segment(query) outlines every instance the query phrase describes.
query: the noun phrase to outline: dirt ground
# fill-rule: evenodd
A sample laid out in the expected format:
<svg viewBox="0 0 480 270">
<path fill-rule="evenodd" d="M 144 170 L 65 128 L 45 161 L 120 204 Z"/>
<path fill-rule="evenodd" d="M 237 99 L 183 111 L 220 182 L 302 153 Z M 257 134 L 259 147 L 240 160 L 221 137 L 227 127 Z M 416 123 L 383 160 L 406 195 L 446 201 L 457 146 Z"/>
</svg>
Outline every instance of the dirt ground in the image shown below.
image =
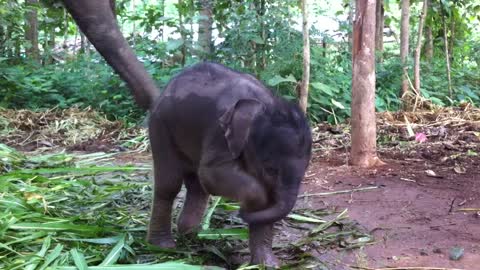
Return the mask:
<svg viewBox="0 0 480 270">
<path fill-rule="evenodd" d="M 474 270 L 480 269 L 480 170 L 480 157 L 473 157 L 451 163 L 436 159 L 432 160 L 401 157 L 397 152 L 383 155 L 395 157 L 395 159 L 380 156 L 388 164 L 374 169 L 362 169 L 345 165 L 346 152 L 336 151 L 325 156 L 315 154 L 302 186 L 301 195 L 346 191 L 345 193 L 320 196 L 309 196 L 298 200 L 296 209 L 348 209 L 348 217 L 366 232 L 374 237 L 374 242 L 361 248 L 347 250 L 336 247 L 321 247 L 313 251 L 314 256 L 324 264 L 324 268 L 312 268 L 334 270 L 361 269 L 373 269 L 391 267 L 420 267 L 414 269 L 429 269 L 436 268 Z M 299 240 L 300 236 L 292 228 L 278 223 L 275 241 L 285 243 Z M 138 163 L 150 163 L 148 152 L 133 156 L 129 154 L 120 158 L 117 162 Z M 457 260 L 452 260 L 450 256 L 453 248 L 463 249 L 462 256 Z M 278 250 L 281 258 L 285 260 L 290 255 Z M 352 192 L 351 190 L 368 187 L 372 189 Z M 457 166 L 462 166 L 462 173 L 454 172 Z M 436 177 L 432 177 L 428 170 L 435 172 Z M 297 269 L 305 269 L 303 265 Z"/>
<path fill-rule="evenodd" d="M 300 250 L 309 252 L 325 266 L 310 269 L 344 270 L 351 269 L 375 269 L 389 267 L 417 267 L 412 269 L 430 270 L 434 268 L 480 270 L 480 109 L 445 108 L 438 111 L 408 113 L 382 114 L 378 119 L 378 154 L 386 165 L 372 169 L 361 169 L 348 166 L 349 127 L 345 125 L 336 126 L 320 125 L 314 129 L 314 153 L 310 168 L 306 175 L 296 209 L 335 209 L 337 213 L 347 208 L 349 221 L 353 221 L 366 234 L 373 236 L 374 241 L 360 248 L 346 249 L 337 245 L 309 247 L 305 245 Z M 275 242 L 284 248 L 276 249 L 281 258 L 288 263 L 298 259 L 298 249 L 291 251 L 289 246 L 305 236 L 307 230 L 296 230 L 292 224 L 282 220 L 276 227 Z M 36 145 L 56 145 L 54 140 L 43 143 L 53 131 L 32 133 L 31 128 L 26 128 L 21 135 L 7 133 L 4 138 L 10 138 L 7 144 L 23 150 L 26 136 L 39 135 L 30 141 Z M 80 143 L 68 150 L 93 151 L 124 151 L 116 145 L 122 141 L 117 136 L 106 144 L 98 140 Z M 115 163 L 151 164 L 150 154 L 146 152 L 127 152 L 117 156 Z M 101 134 L 117 134 L 118 126 L 107 123 L 115 132 L 105 132 Z M 407 132 L 409 127 L 415 130 L 417 141 Z M 131 131 L 131 138 L 146 137 Z M 65 138 L 59 137 L 57 141 L 62 142 L 61 146 L 65 146 Z M 149 145 L 145 141 L 140 140 L 140 145 Z M 337 191 L 346 191 L 341 194 L 330 194 Z M 292 269 L 306 269 L 305 265 Z M 74 131 L 86 129 L 74 127 Z M 351 190 L 369 188 L 362 191 Z M 429 139 L 421 141 L 422 136 Z M 18 123 L 25 123 L 21 118 Z M 90 134 L 83 136 L 89 138 Z M 319 195 L 315 193 L 328 193 Z"/>
<path fill-rule="evenodd" d="M 455 173 L 454 167 L 425 160 L 409 159 L 383 159 L 388 165 L 374 169 L 359 169 L 344 165 L 342 154 L 338 154 L 335 158 L 314 158 L 303 187 L 303 193 L 314 193 L 353 189 L 371 186 L 380 188 L 363 191 L 313 198 L 306 202 L 299 201 L 298 207 L 325 207 L 348 208 L 349 216 L 375 237 L 375 244 L 351 251 L 341 251 L 337 249 L 321 250 L 317 255 L 327 264 L 329 269 L 350 269 L 352 265 L 371 268 L 388 267 L 433 267 L 456 268 L 473 270 L 480 269 L 480 170 L 480 158 L 469 159 L 468 166 L 462 174 Z M 451 251 L 455 247 L 464 249 L 463 256 L 457 261 L 449 259 Z M 436 173 L 437 177 L 427 176 L 426 169 Z M 470 208 L 476 211 L 461 211 Z"/>
</svg>

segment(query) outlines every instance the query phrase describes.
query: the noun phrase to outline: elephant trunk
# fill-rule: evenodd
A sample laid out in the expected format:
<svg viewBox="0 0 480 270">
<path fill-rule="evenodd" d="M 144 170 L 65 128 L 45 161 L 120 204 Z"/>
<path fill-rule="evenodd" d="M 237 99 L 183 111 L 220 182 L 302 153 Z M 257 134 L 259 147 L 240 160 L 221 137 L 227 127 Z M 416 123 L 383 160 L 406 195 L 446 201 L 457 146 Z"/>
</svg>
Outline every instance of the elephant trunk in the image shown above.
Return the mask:
<svg viewBox="0 0 480 270">
<path fill-rule="evenodd" d="M 241 213 L 242 219 L 249 224 L 262 224 L 273 223 L 277 221 L 282 219 L 288 215 L 295 205 L 298 194 L 301 178 L 298 178 L 298 181 L 294 181 L 295 183 L 287 186 L 280 184 L 275 194 L 275 203 L 268 208 L 261 210 L 253 212 L 245 212 Z"/>
<path fill-rule="evenodd" d="M 145 110 L 148 110 L 155 99 L 160 94 L 153 80 L 147 72 L 145 68 L 137 58 L 120 31 L 114 13 L 114 1 L 108 0 L 85 0 L 81 1 L 75 0 L 64 0 L 65 6 L 72 16 L 81 30 L 107 62 L 120 76 L 127 84 L 133 94 L 137 104 Z"/>
</svg>

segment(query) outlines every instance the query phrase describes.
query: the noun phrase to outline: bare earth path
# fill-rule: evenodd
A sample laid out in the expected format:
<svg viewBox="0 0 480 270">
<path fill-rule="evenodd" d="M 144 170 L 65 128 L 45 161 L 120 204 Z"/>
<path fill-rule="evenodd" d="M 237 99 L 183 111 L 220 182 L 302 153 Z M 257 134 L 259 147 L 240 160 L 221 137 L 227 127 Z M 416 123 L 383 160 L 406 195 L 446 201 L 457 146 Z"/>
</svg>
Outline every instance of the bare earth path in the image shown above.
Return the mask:
<svg viewBox="0 0 480 270">
<path fill-rule="evenodd" d="M 391 160 L 386 160 L 390 165 L 372 170 L 361 170 L 341 165 L 337 162 L 325 163 L 318 159 L 313 162 L 304 184 L 304 193 L 326 192 L 336 190 L 349 190 L 360 187 L 379 186 L 380 188 L 366 191 L 315 198 L 306 203 L 312 207 L 325 207 L 325 205 L 341 208 L 348 208 L 350 218 L 356 221 L 375 237 L 376 243 L 351 252 L 332 250 L 321 251 L 319 256 L 329 265 L 329 269 L 351 269 L 346 265 L 354 265 L 366 267 L 404 267 L 408 266 L 458 268 L 475 270 L 480 268 L 480 178 L 479 163 L 476 159 L 464 174 L 458 174 L 446 166 L 432 167 L 432 164 L 415 161 L 402 162 Z M 449 260 L 450 249 L 454 247 L 464 248 L 464 256 L 457 261 Z M 428 177 L 425 172 L 426 169 L 433 169 L 441 178 Z M 476 211 L 458 211 L 462 208 L 476 208 Z"/>
</svg>

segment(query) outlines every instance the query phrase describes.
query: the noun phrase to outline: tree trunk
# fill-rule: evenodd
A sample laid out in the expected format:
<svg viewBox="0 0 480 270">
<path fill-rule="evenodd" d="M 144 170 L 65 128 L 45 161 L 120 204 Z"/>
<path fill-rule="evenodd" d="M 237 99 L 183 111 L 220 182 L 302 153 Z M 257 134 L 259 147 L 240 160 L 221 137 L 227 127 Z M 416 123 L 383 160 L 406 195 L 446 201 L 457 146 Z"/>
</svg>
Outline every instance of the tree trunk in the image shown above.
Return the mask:
<svg viewBox="0 0 480 270">
<path fill-rule="evenodd" d="M 322 42 L 322 54 L 323 58 L 326 58 L 327 54 L 327 44 L 326 37 L 323 37 Z"/>
<path fill-rule="evenodd" d="M 64 29 L 63 38 L 64 38 L 62 48 L 66 50 L 67 48 L 68 30 L 68 14 L 66 9 L 64 9 L 64 17 L 63 15 L 64 22 L 63 20 L 64 25 Z"/>
<path fill-rule="evenodd" d="M 85 36 L 81 30 L 79 30 L 80 36 L 80 47 L 79 54 L 84 54 L 86 49 L 86 44 L 87 40 Z"/>
<path fill-rule="evenodd" d="M 256 53 L 260 52 L 260 60 L 256 64 L 261 68 L 259 69 L 264 70 L 266 67 L 266 60 L 267 56 L 266 47 L 266 28 L 264 16 L 266 11 L 266 0 L 255 0 L 254 3 L 257 16 L 257 21 L 260 22 L 260 28 L 259 35 L 263 43 L 264 44 L 258 44 L 260 43 L 255 44 L 256 46 Z"/>
<path fill-rule="evenodd" d="M 449 47 L 450 65 L 453 63 L 454 57 L 454 53 L 455 29 L 455 18 L 453 14 L 452 14 L 451 18 L 450 33 Z"/>
<path fill-rule="evenodd" d="M 166 40 L 164 39 L 165 27 L 165 20 L 163 20 L 161 29 L 159 29 L 160 37 L 161 35 L 161 40 L 162 42 Z M 165 0 L 160 0 L 159 3 L 161 11 L 161 16 L 164 17 L 165 15 Z"/>
<path fill-rule="evenodd" d="M 302 22 L 303 40 L 303 75 L 299 93 L 299 104 L 304 113 L 308 112 L 307 111 L 308 99 L 308 95 L 310 75 L 310 53 L 309 30 L 309 20 L 308 16 L 309 6 L 309 0 L 301 0 L 302 15 L 303 23 Z"/>
<path fill-rule="evenodd" d="M 445 15 L 444 14 L 442 15 L 444 38 L 444 45 L 445 53 L 446 65 L 446 69 L 448 84 L 449 97 L 452 98 L 453 94 L 451 78 L 451 74 L 450 59 L 449 52 L 448 39 L 447 35 L 448 29 L 447 27 Z"/>
<path fill-rule="evenodd" d="M 352 114 L 351 123 L 352 127 L 351 158 L 352 165 L 364 167 L 369 167 L 384 164 L 377 156 L 376 149 L 376 127 L 375 104 L 375 26 L 375 16 L 376 0 L 356 0 L 356 17 L 353 32 L 353 47 L 352 54 L 353 58 L 352 67 L 352 97 L 351 110 Z"/>
<path fill-rule="evenodd" d="M 349 49 L 351 49 L 353 44 L 353 26 L 354 16 L 355 0 L 349 0 L 349 10 L 348 17 L 347 19 L 351 28 L 348 33 L 348 43 Z"/>
<path fill-rule="evenodd" d="M 409 88 L 408 75 L 408 67 L 407 62 L 409 47 L 409 18 L 410 14 L 409 10 L 410 2 L 409 0 L 402 0 L 401 5 L 401 31 L 400 35 L 401 37 L 400 52 L 400 56 L 403 69 L 402 82 L 400 97 L 407 93 Z"/>
<path fill-rule="evenodd" d="M 39 55 L 38 32 L 38 18 L 37 9 L 39 4 L 38 0 L 26 0 L 25 2 L 27 11 L 26 12 L 26 18 L 27 24 L 26 22 L 25 37 L 27 41 L 28 39 L 30 47 L 26 49 L 26 56 L 38 62 L 39 60 Z"/>
<path fill-rule="evenodd" d="M 49 65 L 47 64 L 52 64 L 54 60 L 52 56 L 53 52 L 54 54 L 55 44 L 56 46 L 55 41 L 56 36 L 55 29 L 53 26 L 50 30 L 49 34 L 48 32 L 48 37 L 49 38 L 45 37 L 46 41 L 46 45 L 44 50 L 45 52 L 44 60 L 44 64 Z"/>
<path fill-rule="evenodd" d="M 415 49 L 414 60 L 414 88 L 416 92 L 416 94 L 420 94 L 420 61 L 422 44 L 423 28 L 428 9 L 428 0 L 424 0 L 423 4 L 423 8 L 421 13 L 420 15 L 418 29 L 417 44 Z"/>
<path fill-rule="evenodd" d="M 210 58 L 212 51 L 212 27 L 213 23 L 212 14 L 212 0 L 200 0 L 200 18 L 198 28 L 198 41 L 200 49 L 200 58 L 204 60 Z"/>
<path fill-rule="evenodd" d="M 378 55 L 378 62 L 382 62 L 383 60 L 383 54 L 384 46 L 383 41 L 384 19 L 384 0 L 377 0 L 376 3 L 376 21 L 375 42 L 375 46 L 376 52 Z"/>
<path fill-rule="evenodd" d="M 186 58 L 187 50 L 186 44 L 187 40 L 186 35 L 186 31 L 183 20 L 183 16 L 181 12 L 182 11 L 178 11 L 179 19 L 179 27 L 180 33 L 183 43 L 181 47 L 181 66 L 184 67 L 186 62 Z M 178 4 L 181 5 L 183 5 L 183 0 L 178 0 Z"/>
<path fill-rule="evenodd" d="M 428 62 L 431 62 L 433 58 L 433 52 L 434 48 L 433 43 L 433 36 L 432 29 L 429 25 L 427 28 L 426 26 L 426 33 L 425 52 L 425 56 Z"/>
</svg>

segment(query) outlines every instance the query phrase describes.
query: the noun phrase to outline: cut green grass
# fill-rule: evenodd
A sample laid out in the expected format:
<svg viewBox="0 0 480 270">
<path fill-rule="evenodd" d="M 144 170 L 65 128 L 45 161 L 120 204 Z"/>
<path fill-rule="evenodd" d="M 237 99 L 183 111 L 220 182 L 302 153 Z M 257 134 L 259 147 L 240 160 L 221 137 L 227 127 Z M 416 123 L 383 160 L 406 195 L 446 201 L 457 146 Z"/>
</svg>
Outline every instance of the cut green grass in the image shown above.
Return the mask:
<svg viewBox="0 0 480 270">
<path fill-rule="evenodd" d="M 230 269 L 237 264 L 230 261 L 234 254 L 241 255 L 244 261 L 248 260 L 248 228 L 237 215 L 240 204 L 215 196 L 203 219 L 200 230 L 193 237 L 177 235 L 177 248 L 168 250 L 158 248 L 145 242 L 146 232 L 152 195 L 151 185 L 146 176 L 150 166 L 111 166 L 113 155 L 99 153 L 79 155 L 61 153 L 32 158 L 0 144 L 1 164 L 0 169 L 3 173 L 0 177 L 0 269 L 10 270 L 19 269 L 35 270 L 60 269 L 142 269 L 223 269 L 218 267 L 208 267 L 203 265 L 219 265 Z M 310 246 L 331 245 L 352 248 L 368 244 L 371 239 L 346 225 L 346 211 L 335 214 L 324 210 L 300 209 L 290 214 L 277 229 L 285 230 L 297 235 L 298 240 L 282 244 L 280 237 L 276 238 L 275 251 L 281 258 L 283 254 L 290 259 L 288 263 L 297 267 L 312 263 L 312 257 L 308 252 Z M 240 269 L 262 269 L 255 266 L 242 265 Z M 181 201 L 174 210 L 176 215 L 181 205 Z"/>
</svg>

